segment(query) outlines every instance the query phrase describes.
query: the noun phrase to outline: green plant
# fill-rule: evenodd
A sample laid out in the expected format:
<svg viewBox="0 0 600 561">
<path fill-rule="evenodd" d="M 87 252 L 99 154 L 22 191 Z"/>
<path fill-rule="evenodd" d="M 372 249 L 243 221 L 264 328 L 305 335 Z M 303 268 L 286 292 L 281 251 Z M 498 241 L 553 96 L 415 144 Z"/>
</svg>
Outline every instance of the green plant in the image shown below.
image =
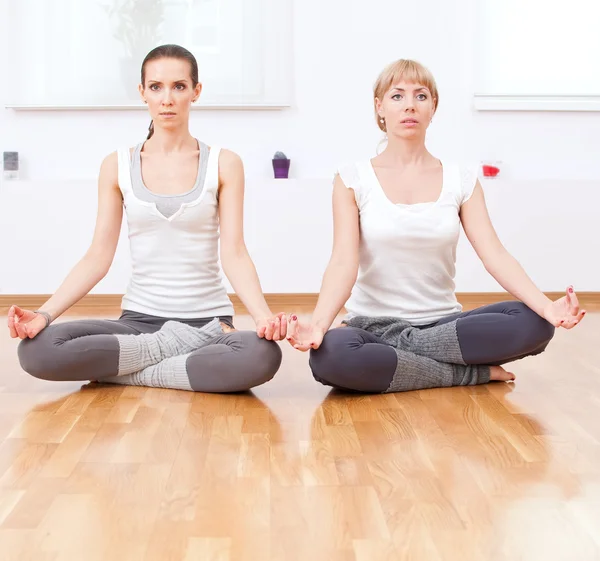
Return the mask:
<svg viewBox="0 0 600 561">
<path fill-rule="evenodd" d="M 156 46 L 157 37 L 164 19 L 164 6 L 162 0 L 113 0 L 111 5 L 101 4 L 114 26 L 113 37 L 123 44 L 127 55 L 131 57 L 140 57 Z"/>
</svg>

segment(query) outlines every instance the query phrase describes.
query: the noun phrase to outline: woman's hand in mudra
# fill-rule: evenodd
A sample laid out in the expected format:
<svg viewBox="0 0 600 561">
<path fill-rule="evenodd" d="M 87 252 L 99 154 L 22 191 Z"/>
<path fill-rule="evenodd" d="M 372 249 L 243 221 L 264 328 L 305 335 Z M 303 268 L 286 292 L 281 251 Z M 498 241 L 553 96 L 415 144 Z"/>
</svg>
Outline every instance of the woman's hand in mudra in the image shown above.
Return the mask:
<svg viewBox="0 0 600 561">
<path fill-rule="evenodd" d="M 562 327 L 568 329 L 572 328 L 579 323 L 587 311 L 580 309 L 579 302 L 572 286 L 567 288 L 566 295 L 555 301 L 548 304 L 544 310 L 544 318 L 550 323 L 556 327 Z"/>
<path fill-rule="evenodd" d="M 288 328 L 286 315 L 283 311 L 273 316 L 261 319 L 256 322 L 256 330 L 257 334 L 260 338 L 264 338 L 268 340 L 278 341 L 286 338 Z"/>
<path fill-rule="evenodd" d="M 8 311 L 8 327 L 11 338 L 18 338 L 22 339 L 33 338 L 39 334 L 47 325 L 47 319 L 41 314 L 28 310 L 22 309 L 14 304 Z"/>
<path fill-rule="evenodd" d="M 310 349 L 318 349 L 322 343 L 326 330 L 307 322 L 301 322 L 296 315 L 292 315 L 289 320 L 288 325 L 287 341 L 296 349 L 304 352 Z"/>
</svg>

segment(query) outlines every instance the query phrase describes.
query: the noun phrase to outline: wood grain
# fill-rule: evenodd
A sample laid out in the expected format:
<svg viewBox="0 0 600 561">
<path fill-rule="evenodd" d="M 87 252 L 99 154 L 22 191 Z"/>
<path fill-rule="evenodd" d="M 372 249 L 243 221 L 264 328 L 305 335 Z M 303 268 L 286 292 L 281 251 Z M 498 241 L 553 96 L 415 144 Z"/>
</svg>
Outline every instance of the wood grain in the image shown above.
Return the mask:
<svg viewBox="0 0 600 561">
<path fill-rule="evenodd" d="M 600 349 L 600 314 L 590 313 L 576 330 L 559 330 L 545 353 L 512 364 L 517 383 L 431 390 L 382 395 L 350 395 L 328 389 L 312 380 L 306 356 L 283 343 L 284 361 L 276 379 L 252 392 L 232 395 L 195 394 L 181 391 L 74 383 L 50 383 L 31 378 L 20 369 L 16 354 L 17 341 L 0 331 L 0 560 L 70 561 L 93 560 L 163 561 L 201 559 L 220 561 L 381 561 L 398 560 L 457 561 L 545 560 L 560 561 L 600 559 Z M 248 316 L 236 319 L 240 328 L 252 327 Z"/>
</svg>

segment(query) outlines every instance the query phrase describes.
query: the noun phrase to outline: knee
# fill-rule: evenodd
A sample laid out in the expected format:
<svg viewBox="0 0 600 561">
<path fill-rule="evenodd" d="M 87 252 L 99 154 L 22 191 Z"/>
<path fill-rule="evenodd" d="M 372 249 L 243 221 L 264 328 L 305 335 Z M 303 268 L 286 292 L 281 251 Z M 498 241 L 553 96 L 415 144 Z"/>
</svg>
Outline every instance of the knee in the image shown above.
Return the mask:
<svg viewBox="0 0 600 561">
<path fill-rule="evenodd" d="M 280 345 L 274 341 L 265 340 L 257 337 L 259 349 L 257 359 L 257 363 L 261 363 L 262 367 L 259 373 L 260 384 L 264 383 L 272 379 L 280 368 L 282 361 L 282 351 Z"/>
<path fill-rule="evenodd" d="M 17 352 L 21 368 L 27 373 L 34 377 L 45 380 L 55 380 L 55 374 L 53 366 L 56 364 L 55 350 L 51 335 L 45 330 L 38 334 L 35 338 L 22 340 L 18 346 Z"/>
<path fill-rule="evenodd" d="M 278 343 L 258 337 L 253 331 L 242 335 L 243 339 L 244 357 L 244 365 L 246 370 L 247 382 L 248 388 L 259 386 L 271 380 L 280 368 L 282 361 L 282 351 Z"/>
<path fill-rule="evenodd" d="M 515 306 L 522 318 L 522 324 L 523 328 L 522 335 L 524 339 L 529 339 L 534 346 L 539 347 L 547 345 L 553 337 L 555 333 L 555 328 L 552 324 L 521 302 L 516 302 Z"/>
<path fill-rule="evenodd" d="M 555 332 L 555 328 L 553 325 L 543 318 L 540 318 L 540 324 L 538 329 L 542 343 L 548 344 L 554 336 Z"/>
<path fill-rule="evenodd" d="M 319 348 L 310 350 L 309 364 L 314 378 L 320 382 L 329 385 L 344 386 L 345 382 L 343 378 L 345 374 L 353 370 L 353 365 L 356 366 L 351 350 L 362 345 L 360 338 L 360 330 L 352 327 L 344 327 L 330 330 L 325 335 Z"/>
<path fill-rule="evenodd" d="M 319 348 L 310 350 L 310 355 L 311 365 L 320 370 L 325 369 L 333 364 L 338 362 L 343 359 L 350 345 L 355 328 L 346 327 L 334 329 L 326 332 Z"/>
<path fill-rule="evenodd" d="M 186 361 L 186 371 L 193 391 L 223 392 L 227 393 L 245 391 L 265 383 L 273 378 L 281 365 L 282 357 L 282 351 L 276 342 L 259 338 L 255 332 L 249 331 L 235 331 L 216 338 L 213 343 L 190 354 Z"/>
</svg>

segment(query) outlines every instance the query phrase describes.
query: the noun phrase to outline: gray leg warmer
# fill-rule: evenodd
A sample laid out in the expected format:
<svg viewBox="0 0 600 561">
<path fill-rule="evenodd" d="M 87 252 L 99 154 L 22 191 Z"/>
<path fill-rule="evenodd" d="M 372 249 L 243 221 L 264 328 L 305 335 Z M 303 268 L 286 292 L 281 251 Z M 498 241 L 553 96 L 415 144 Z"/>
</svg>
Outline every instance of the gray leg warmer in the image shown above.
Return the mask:
<svg viewBox="0 0 600 561">
<path fill-rule="evenodd" d="M 236 331 L 214 337 L 208 344 L 193 352 L 171 357 L 131 374 L 105 378 L 102 382 L 130 385 L 179 389 L 183 390 L 220 393 L 244 391 L 262 384 L 273 378 L 280 366 L 282 357 L 281 349 L 277 343 L 259 338 L 253 331 Z"/>
<path fill-rule="evenodd" d="M 172 357 L 189 353 L 202 347 L 217 336 L 223 333 L 219 320 L 216 318 L 202 328 L 191 327 L 185 324 L 173 321 L 167 321 L 159 331 L 150 334 L 130 335 L 115 335 L 118 340 L 120 349 L 119 358 L 118 376 L 128 375 L 142 370 Z"/>
</svg>

